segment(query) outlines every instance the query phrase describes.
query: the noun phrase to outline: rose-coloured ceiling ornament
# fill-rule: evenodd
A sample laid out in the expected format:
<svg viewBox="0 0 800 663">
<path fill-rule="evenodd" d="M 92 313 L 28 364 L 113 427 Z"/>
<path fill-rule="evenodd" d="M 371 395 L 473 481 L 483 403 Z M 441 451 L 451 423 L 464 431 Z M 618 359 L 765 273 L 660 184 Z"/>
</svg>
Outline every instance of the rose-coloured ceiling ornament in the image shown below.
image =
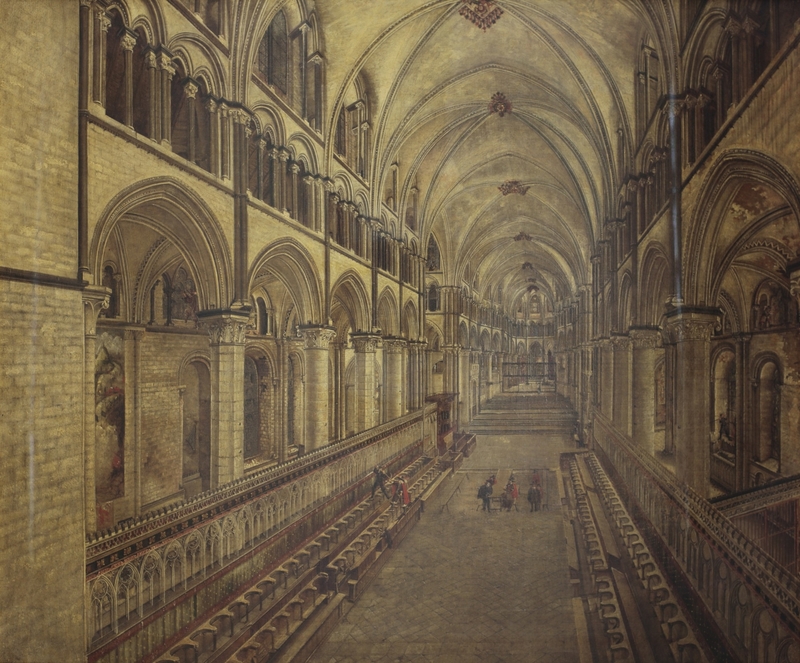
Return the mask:
<svg viewBox="0 0 800 663">
<path fill-rule="evenodd" d="M 464 17 L 485 32 L 490 27 L 498 20 L 504 11 L 491 0 L 462 0 L 462 6 L 460 9 L 459 14 Z"/>
<path fill-rule="evenodd" d="M 532 236 L 524 232 L 520 232 L 514 237 L 514 241 L 532 241 Z"/>
<path fill-rule="evenodd" d="M 524 186 L 519 180 L 508 180 L 501 184 L 498 188 L 504 196 L 514 193 L 524 196 L 531 186 Z"/>
<path fill-rule="evenodd" d="M 489 110 L 491 114 L 497 113 L 500 117 L 504 117 L 505 114 L 512 112 L 512 104 L 504 94 L 500 92 L 496 92 L 492 97 L 489 106 Z"/>
</svg>

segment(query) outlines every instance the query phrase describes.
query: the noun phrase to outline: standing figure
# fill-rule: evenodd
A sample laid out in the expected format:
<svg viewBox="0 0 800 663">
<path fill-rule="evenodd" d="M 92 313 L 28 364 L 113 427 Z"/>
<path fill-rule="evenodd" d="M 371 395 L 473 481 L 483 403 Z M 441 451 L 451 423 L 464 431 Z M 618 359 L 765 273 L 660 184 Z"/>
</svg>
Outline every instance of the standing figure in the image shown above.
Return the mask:
<svg viewBox="0 0 800 663">
<path fill-rule="evenodd" d="M 536 488 L 535 483 L 531 482 L 527 495 L 527 499 L 530 505 L 530 512 L 533 512 L 534 510 Z"/>
<path fill-rule="evenodd" d="M 491 511 L 491 496 L 493 491 L 491 482 L 488 478 L 485 483 L 479 488 L 478 494 L 478 498 L 482 500 L 483 502 L 482 510 L 489 512 Z"/>
<path fill-rule="evenodd" d="M 406 480 L 405 476 L 400 476 L 397 487 L 397 494 L 396 496 L 404 510 L 409 505 L 410 501 L 410 497 Z"/>
<path fill-rule="evenodd" d="M 373 470 L 373 475 L 374 479 L 371 494 L 371 499 L 373 499 L 377 488 L 380 488 L 382 492 L 387 499 L 391 499 L 389 493 L 387 492 L 385 482 L 389 478 L 385 471 L 377 466 Z"/>
<path fill-rule="evenodd" d="M 539 485 L 535 485 L 534 500 L 534 510 L 538 512 L 541 506 L 542 498 L 542 493 L 541 489 Z"/>
<path fill-rule="evenodd" d="M 516 483 L 513 474 L 506 487 L 506 509 L 510 512 L 512 507 L 516 510 L 518 510 L 516 504 L 519 494 L 519 489 Z"/>
</svg>

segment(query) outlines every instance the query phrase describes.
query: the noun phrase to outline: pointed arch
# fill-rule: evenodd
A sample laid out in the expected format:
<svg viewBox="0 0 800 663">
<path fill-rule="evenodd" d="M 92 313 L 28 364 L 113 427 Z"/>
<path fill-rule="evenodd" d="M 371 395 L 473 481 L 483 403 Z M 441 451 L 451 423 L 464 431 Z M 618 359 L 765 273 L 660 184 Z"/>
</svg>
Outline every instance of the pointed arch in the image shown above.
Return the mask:
<svg viewBox="0 0 800 663">
<path fill-rule="evenodd" d="M 400 328 L 398 320 L 398 309 L 397 300 L 392 290 L 387 286 L 381 293 L 378 299 L 377 324 L 384 336 L 395 336 L 400 332 Z"/>
<path fill-rule="evenodd" d="M 249 272 L 249 292 L 252 292 L 259 279 L 268 276 L 279 280 L 291 295 L 301 322 L 321 322 L 323 317 L 322 310 L 322 297 L 319 277 L 315 262 L 305 248 L 298 241 L 289 238 L 276 241 L 264 248 L 254 259 Z"/>
<path fill-rule="evenodd" d="M 223 232 L 213 213 L 200 196 L 180 182 L 172 178 L 154 178 L 137 183 L 124 190 L 108 203 L 95 227 L 89 253 L 93 282 L 99 285 L 102 278 L 104 256 L 111 236 L 121 223 L 131 227 L 145 227 L 162 237 L 175 247 L 192 272 L 196 283 L 199 309 L 228 306 L 232 300 L 232 264 L 229 248 Z M 136 320 L 145 319 L 145 301 L 144 284 L 138 281 L 134 285 L 133 300 Z"/>
</svg>

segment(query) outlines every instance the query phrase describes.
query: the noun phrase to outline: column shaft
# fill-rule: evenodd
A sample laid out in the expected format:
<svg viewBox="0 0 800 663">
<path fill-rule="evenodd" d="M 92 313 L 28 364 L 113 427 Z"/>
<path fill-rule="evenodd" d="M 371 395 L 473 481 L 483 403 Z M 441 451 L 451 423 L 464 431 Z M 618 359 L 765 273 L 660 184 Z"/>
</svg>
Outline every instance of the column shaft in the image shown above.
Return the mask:
<svg viewBox="0 0 800 663">
<path fill-rule="evenodd" d="M 715 312 L 711 309 L 682 306 L 668 313 L 667 330 L 675 346 L 674 402 L 676 473 L 678 479 L 684 482 L 704 497 L 708 495 L 710 458 L 708 415 L 710 406 L 710 338 L 717 321 Z"/>
<path fill-rule="evenodd" d="M 201 312 L 199 317 L 210 335 L 211 395 L 211 487 L 214 488 L 242 477 L 244 473 L 243 435 L 244 403 L 244 336 L 249 317 L 246 312 L 232 311 L 215 311 L 205 315 Z"/>
<path fill-rule="evenodd" d="M 329 398 L 330 392 L 329 349 L 330 343 L 335 337 L 335 332 L 332 328 L 321 326 L 302 326 L 300 330 L 304 340 L 305 372 L 305 405 L 306 409 L 305 428 L 306 451 L 312 451 L 328 444 L 329 440 Z"/>
<path fill-rule="evenodd" d="M 635 328 L 630 330 L 632 346 L 632 428 L 631 435 L 633 442 L 649 454 L 655 454 L 655 382 L 654 378 L 656 362 L 658 358 L 659 350 L 660 334 L 657 328 Z"/>
</svg>

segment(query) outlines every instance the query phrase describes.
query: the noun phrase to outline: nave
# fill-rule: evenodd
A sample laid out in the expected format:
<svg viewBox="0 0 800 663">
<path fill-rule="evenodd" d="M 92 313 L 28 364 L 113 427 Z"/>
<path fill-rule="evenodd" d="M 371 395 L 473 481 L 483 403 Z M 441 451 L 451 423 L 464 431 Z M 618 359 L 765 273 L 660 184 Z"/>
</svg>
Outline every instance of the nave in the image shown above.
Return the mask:
<svg viewBox="0 0 800 663">
<path fill-rule="evenodd" d="M 346 663 L 402 661 L 448 663 L 480 663 L 496 661 L 574 663 L 581 660 L 570 591 L 567 551 L 555 475 L 560 453 L 571 450 L 571 428 L 522 433 L 516 424 L 523 419 L 529 425 L 544 413 L 545 396 L 513 394 L 492 399 L 475 421 L 476 427 L 496 430 L 493 434 L 479 434 L 477 447 L 458 472 L 442 486 L 436 499 L 426 504 L 421 520 L 397 549 L 384 569 L 310 660 L 314 663 Z M 483 512 L 476 494 L 480 483 L 492 474 L 498 475 L 493 497 L 502 493 L 502 477 L 514 473 L 521 488 L 516 510 Z M 546 508 L 532 514 L 525 496 L 533 473 L 540 475 Z M 501 432 L 510 414 L 514 415 L 506 435 Z M 563 413 L 563 406 L 548 409 L 551 414 Z"/>
</svg>

